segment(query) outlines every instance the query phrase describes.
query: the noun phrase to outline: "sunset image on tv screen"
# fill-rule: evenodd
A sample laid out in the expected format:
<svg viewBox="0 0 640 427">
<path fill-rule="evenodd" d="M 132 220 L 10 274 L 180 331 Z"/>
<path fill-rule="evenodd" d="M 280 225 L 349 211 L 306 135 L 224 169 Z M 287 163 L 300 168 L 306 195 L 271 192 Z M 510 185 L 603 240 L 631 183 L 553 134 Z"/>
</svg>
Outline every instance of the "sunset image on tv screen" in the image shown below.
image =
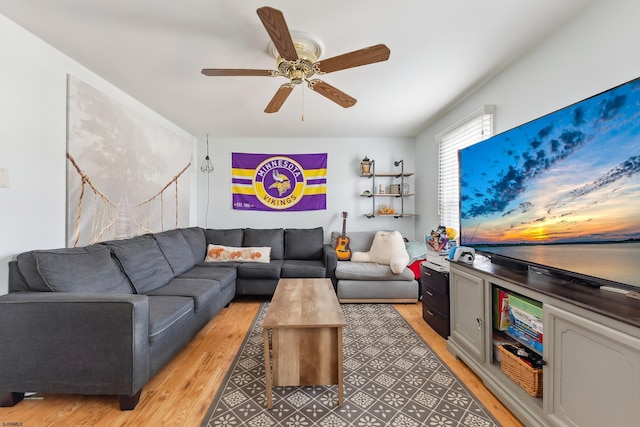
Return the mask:
<svg viewBox="0 0 640 427">
<path fill-rule="evenodd" d="M 635 80 L 535 120 L 460 151 L 460 196 L 462 243 L 480 245 L 621 242 L 640 238 L 640 82 Z"/>
</svg>

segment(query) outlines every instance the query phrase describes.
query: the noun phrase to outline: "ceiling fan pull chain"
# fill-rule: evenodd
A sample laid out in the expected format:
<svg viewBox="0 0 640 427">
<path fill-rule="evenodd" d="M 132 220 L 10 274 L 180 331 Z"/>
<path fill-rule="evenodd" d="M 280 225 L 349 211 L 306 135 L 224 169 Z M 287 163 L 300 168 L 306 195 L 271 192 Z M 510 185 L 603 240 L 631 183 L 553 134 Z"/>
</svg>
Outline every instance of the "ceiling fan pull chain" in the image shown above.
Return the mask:
<svg viewBox="0 0 640 427">
<path fill-rule="evenodd" d="M 302 96 L 302 110 L 301 121 L 304 122 L 304 92 L 304 87 L 301 88 Z"/>
</svg>

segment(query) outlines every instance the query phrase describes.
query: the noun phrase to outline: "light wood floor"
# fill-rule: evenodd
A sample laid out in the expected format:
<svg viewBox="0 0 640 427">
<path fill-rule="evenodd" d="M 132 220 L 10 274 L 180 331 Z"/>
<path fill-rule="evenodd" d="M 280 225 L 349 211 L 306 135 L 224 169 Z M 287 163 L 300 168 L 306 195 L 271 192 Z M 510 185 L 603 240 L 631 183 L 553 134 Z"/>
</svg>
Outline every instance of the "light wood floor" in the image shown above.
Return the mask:
<svg viewBox="0 0 640 427">
<path fill-rule="evenodd" d="M 45 395 L 42 400 L 26 400 L 11 408 L 0 408 L 0 426 L 38 427 L 43 426 L 89 426 L 93 427 L 134 426 L 199 426 L 213 398 L 237 352 L 260 306 L 260 301 L 242 301 L 233 302 L 210 322 L 180 354 L 176 357 L 145 386 L 138 406 L 132 411 L 120 411 L 116 396 Z M 445 340 L 435 333 L 422 319 L 421 303 L 394 305 L 400 313 L 488 409 L 503 426 L 523 426 L 485 387 L 477 376 L 467 368 L 465 364 L 451 356 L 445 348 Z"/>
</svg>

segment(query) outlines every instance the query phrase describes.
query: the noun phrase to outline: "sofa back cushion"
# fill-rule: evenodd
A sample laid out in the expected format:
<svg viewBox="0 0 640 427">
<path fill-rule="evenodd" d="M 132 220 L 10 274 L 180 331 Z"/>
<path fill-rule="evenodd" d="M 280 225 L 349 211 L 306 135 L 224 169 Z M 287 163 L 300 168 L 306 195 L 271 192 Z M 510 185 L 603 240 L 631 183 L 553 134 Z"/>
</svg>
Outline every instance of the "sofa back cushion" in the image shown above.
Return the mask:
<svg viewBox="0 0 640 427">
<path fill-rule="evenodd" d="M 323 227 L 308 229 L 285 229 L 285 259 L 292 260 L 322 260 L 324 237 Z"/>
<path fill-rule="evenodd" d="M 104 243 L 110 248 L 117 258 L 126 274 L 129 278 L 138 294 L 144 294 L 160 287 L 169 282 L 174 276 L 173 272 L 168 262 L 157 243 L 152 235 L 144 235 L 128 239 L 112 241 Z"/>
<path fill-rule="evenodd" d="M 88 247 L 33 251 L 38 271 L 42 278 L 44 283 L 49 290 L 57 292 L 115 293 L 132 294 L 132 289 L 126 277 L 120 269 L 107 247 L 99 245 L 86 246 Z"/>
<path fill-rule="evenodd" d="M 348 232 L 346 236 L 350 238 L 349 247 L 352 252 L 364 252 L 369 251 L 372 245 L 374 238 L 376 234 L 376 231 L 360 231 L 356 232 Z M 342 236 L 340 232 L 333 231 L 331 234 L 331 245 L 335 248 L 337 245 L 337 240 L 339 236 Z"/>
<path fill-rule="evenodd" d="M 18 255 L 16 260 L 20 274 L 23 276 L 26 283 L 26 288 L 22 286 L 21 291 L 35 291 L 46 292 L 51 291 L 38 270 L 35 255 L 35 251 L 28 251 Z M 10 281 L 9 285 L 10 291 L 14 284 Z"/>
<path fill-rule="evenodd" d="M 244 238 L 241 246 L 250 247 L 263 247 L 267 246 L 271 247 L 271 260 L 280 260 L 284 259 L 284 228 L 270 229 L 257 229 L 247 228 L 244 232 Z"/>
<path fill-rule="evenodd" d="M 189 244 L 194 257 L 194 265 L 198 264 L 203 262 L 206 255 L 206 251 L 207 245 L 205 233 L 203 229 L 199 227 L 190 227 L 181 229 L 186 241 Z"/>
<path fill-rule="evenodd" d="M 243 246 L 244 234 L 244 229 L 238 228 L 234 229 L 205 229 L 206 241 L 207 245 L 211 244 L 218 245 L 231 246 L 236 247 Z"/>
<path fill-rule="evenodd" d="M 175 276 L 179 275 L 189 270 L 195 265 L 193 253 L 189 244 L 186 240 L 181 230 L 174 229 L 154 234 L 153 236 L 168 262 Z"/>
</svg>

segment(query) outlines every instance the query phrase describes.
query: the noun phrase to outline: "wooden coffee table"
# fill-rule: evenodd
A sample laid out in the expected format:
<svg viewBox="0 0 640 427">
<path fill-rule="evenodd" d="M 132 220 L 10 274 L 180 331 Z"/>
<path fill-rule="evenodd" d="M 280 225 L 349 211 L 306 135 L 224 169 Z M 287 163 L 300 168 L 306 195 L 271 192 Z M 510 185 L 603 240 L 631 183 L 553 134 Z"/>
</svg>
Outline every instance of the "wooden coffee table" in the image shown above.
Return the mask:
<svg viewBox="0 0 640 427">
<path fill-rule="evenodd" d="M 338 405 L 342 406 L 344 400 L 342 330 L 347 324 L 330 279 L 299 278 L 301 279 L 280 279 L 263 322 L 266 381 L 266 408 L 272 408 L 272 386 L 338 385 Z M 273 377 L 271 371 L 269 332 L 271 330 L 271 347 L 273 354 Z"/>
</svg>

